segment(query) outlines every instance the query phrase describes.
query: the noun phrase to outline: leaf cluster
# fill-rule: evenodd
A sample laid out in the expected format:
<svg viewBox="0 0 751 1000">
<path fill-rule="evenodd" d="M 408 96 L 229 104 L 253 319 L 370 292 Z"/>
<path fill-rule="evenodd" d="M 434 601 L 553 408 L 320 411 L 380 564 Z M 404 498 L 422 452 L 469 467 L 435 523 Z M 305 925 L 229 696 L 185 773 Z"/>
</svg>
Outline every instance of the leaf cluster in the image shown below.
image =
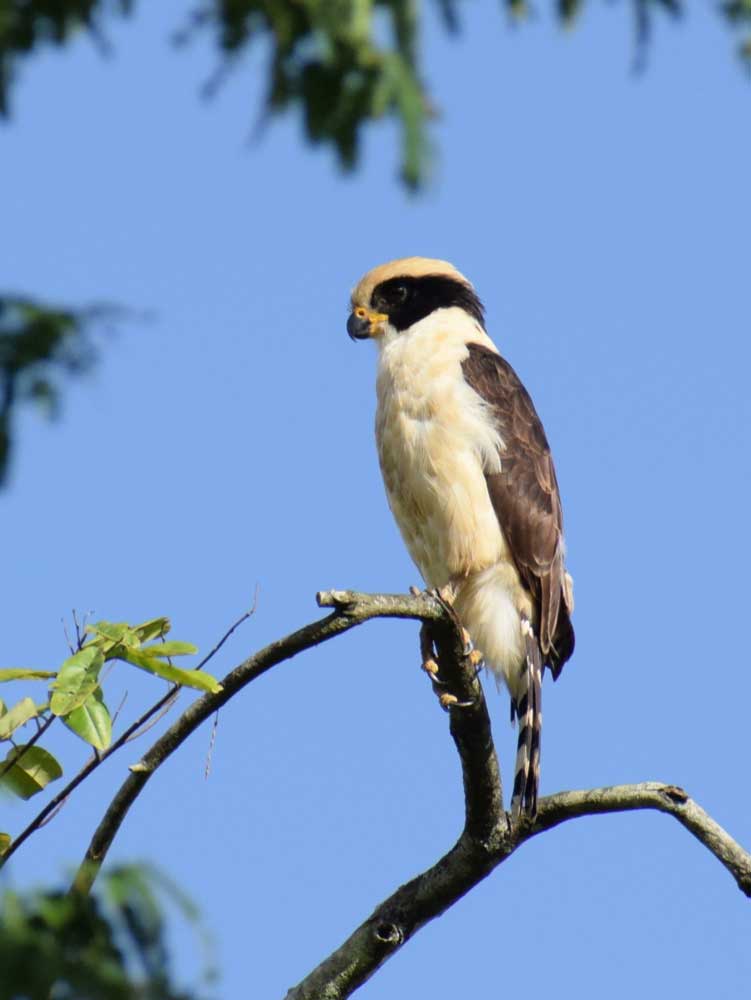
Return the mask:
<svg viewBox="0 0 751 1000">
<path fill-rule="evenodd" d="M 212 675 L 200 669 L 186 669 L 174 666 L 172 658 L 195 654 L 198 650 L 190 643 L 164 639 L 172 626 L 166 617 L 158 617 L 136 625 L 101 621 L 88 626 L 78 634 L 78 647 L 56 671 L 27 668 L 0 668 L 0 681 L 49 681 L 48 701 L 39 703 L 27 695 L 10 708 L 0 698 L 0 743 L 7 742 L 11 745 L 0 766 L 0 787 L 23 799 L 28 799 L 44 790 L 50 782 L 62 777 L 63 768 L 57 759 L 37 742 L 56 718 L 99 753 L 111 747 L 113 721 L 102 690 L 103 669 L 108 662 L 118 660 L 167 681 L 172 685 L 215 693 L 222 687 Z M 16 742 L 17 732 L 33 720 L 37 726 L 37 732 L 27 743 Z M 12 839 L 6 834 L 0 832 L 0 856 L 8 850 Z"/>
<path fill-rule="evenodd" d="M 204 0 L 196 5 L 186 24 L 175 35 L 175 42 L 184 43 L 205 30 L 214 35 L 221 62 L 206 91 L 211 92 L 254 46 L 265 45 L 270 54 L 265 101 L 266 116 L 300 109 L 308 141 L 332 146 L 345 170 L 357 166 L 363 129 L 373 121 L 391 117 L 402 131 L 401 179 L 410 190 L 419 187 L 426 179 L 430 157 L 427 126 L 435 111 L 419 67 L 421 15 L 417 0 Z M 14 403 L 23 398 L 36 399 L 54 410 L 59 398 L 56 376 L 63 371 L 81 371 L 94 356 L 85 332 L 95 312 L 62 310 L 14 296 L 0 294 L 0 488 L 4 483 L 11 443 L 11 416 Z M 136 0 L 0 0 L 0 117 L 8 115 L 17 63 L 47 44 L 63 45 L 83 31 L 107 49 L 102 26 L 111 15 L 132 15 Z M 678 16 L 686 11 L 686 0 L 628 0 L 634 16 L 637 58 L 642 60 L 657 12 Z M 740 53 L 751 70 L 751 0 L 720 0 L 715 6 L 728 23 L 741 33 Z M 551 6 L 558 23 L 570 27 L 585 10 L 587 0 L 552 0 Z M 434 0 L 447 30 L 458 30 L 460 0 Z M 539 6 L 530 0 L 503 0 L 510 18 L 520 22 Z"/>
<path fill-rule="evenodd" d="M 7 890 L 0 900 L 0 1000 L 50 1000 L 50 996 L 64 1000 L 197 1000 L 197 994 L 179 989 L 173 982 L 165 939 L 165 924 L 161 905 L 155 887 L 164 888 L 149 868 L 123 865 L 102 876 L 98 894 L 87 896 L 75 893 L 40 892 L 21 895 Z M 194 921 L 194 910 L 177 897 L 184 912 Z"/>
<path fill-rule="evenodd" d="M 742 37 L 739 47 L 739 53 L 746 64 L 751 70 L 751 0 L 727 0 L 720 5 L 724 14 L 730 23 L 742 33 Z"/>
<path fill-rule="evenodd" d="M 16 59 L 31 53 L 44 43 L 65 44 L 74 35 L 84 29 L 95 35 L 100 35 L 100 17 L 106 9 L 117 8 L 124 13 L 129 13 L 133 6 L 132 0 L 23 0 L 0 0 L 0 115 L 8 115 L 8 100 Z"/>
<path fill-rule="evenodd" d="M 332 145 L 345 169 L 357 164 L 362 127 L 386 116 L 396 119 L 402 130 L 401 177 L 408 187 L 417 187 L 425 178 L 430 155 L 425 130 L 434 110 L 419 67 L 421 18 L 418 0 L 205 0 L 196 4 L 186 24 L 174 36 L 180 43 L 207 29 L 214 37 L 222 61 L 207 90 L 211 91 L 255 44 L 265 42 L 270 52 L 265 106 L 268 115 L 301 108 L 308 141 Z M 9 98 L 17 61 L 37 50 L 41 44 L 65 44 L 75 34 L 85 31 L 107 50 L 102 24 L 113 14 L 130 15 L 135 9 L 135 0 L 0 0 L 0 116 L 9 114 Z M 634 17 L 637 54 L 642 54 L 651 34 L 654 16 L 661 12 L 677 17 L 687 11 L 687 0 L 628 0 Z M 715 7 L 732 26 L 751 26 L 751 0 L 720 0 Z M 549 7 L 560 24 L 570 26 L 583 14 L 587 0 L 551 0 Z M 447 30 L 454 31 L 459 27 L 460 0 L 434 0 Z M 538 11 L 542 4 L 527 0 L 503 0 L 507 12 L 517 22 Z M 751 43 L 746 35 L 740 53 L 751 61 Z"/>
<path fill-rule="evenodd" d="M 308 141 L 332 144 L 343 167 L 350 169 L 357 163 L 361 128 L 370 121 L 392 115 L 401 125 L 403 137 L 402 180 L 413 188 L 424 178 L 428 154 L 425 127 L 430 105 L 418 71 L 418 8 L 416 0 L 304 0 L 295 4 L 279 0 L 217 0 L 202 6 L 193 28 L 210 26 L 214 30 L 226 69 L 257 40 L 265 38 L 271 47 L 266 106 L 268 113 L 279 113 L 295 106 L 301 107 Z"/>
</svg>

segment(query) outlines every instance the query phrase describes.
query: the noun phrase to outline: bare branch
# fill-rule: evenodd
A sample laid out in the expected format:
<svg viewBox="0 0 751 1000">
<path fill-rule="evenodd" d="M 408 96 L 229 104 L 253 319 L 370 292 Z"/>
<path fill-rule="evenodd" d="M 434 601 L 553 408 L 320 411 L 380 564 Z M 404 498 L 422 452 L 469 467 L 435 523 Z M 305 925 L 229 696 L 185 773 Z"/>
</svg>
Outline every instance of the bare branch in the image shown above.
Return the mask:
<svg viewBox="0 0 751 1000">
<path fill-rule="evenodd" d="M 540 799 L 536 820 L 521 818 L 515 828 L 510 826 L 510 816 L 505 815 L 484 841 L 472 836 L 467 826 L 456 844 L 438 863 L 399 889 L 379 906 L 353 934 L 298 985 L 288 992 L 286 1000 L 341 999 L 349 996 L 424 925 L 442 913 L 481 881 L 529 839 L 566 821 L 584 816 L 638 809 L 654 809 L 673 816 L 699 839 L 731 873 L 742 891 L 751 897 L 751 856 L 680 788 L 656 782 L 560 793 Z"/>
<path fill-rule="evenodd" d="M 256 588 L 252 606 L 237 619 L 229 628 L 205 657 L 203 658 L 195 669 L 200 670 L 215 656 L 240 625 L 252 616 L 256 611 L 258 595 L 258 587 L 256 584 Z"/>
<path fill-rule="evenodd" d="M 397 890 L 328 958 L 287 994 L 287 1000 L 338 999 L 348 997 L 423 926 L 451 906 L 530 839 L 572 818 L 637 809 L 654 809 L 674 817 L 720 860 L 746 895 L 751 896 L 751 856 L 678 787 L 655 782 L 561 793 L 540 799 L 536 818 L 522 816 L 515 822 L 503 809 L 500 775 L 482 689 L 464 645 L 463 633 L 452 610 L 434 595 L 369 595 L 346 591 L 329 591 L 318 594 L 318 605 L 335 609 L 332 614 L 260 650 L 224 677 L 222 692 L 197 699 L 145 754 L 118 791 L 96 831 L 73 885 L 73 890 L 87 893 L 128 810 L 151 775 L 203 721 L 245 686 L 273 666 L 376 616 L 423 620 L 422 656 L 434 651 L 439 671 L 429 674 L 450 717 L 450 730 L 461 760 L 465 797 L 465 826 L 456 844 L 433 866 Z"/>
<path fill-rule="evenodd" d="M 450 608 L 442 621 L 432 623 L 425 629 L 438 651 L 439 675 L 463 701 L 472 700 L 470 708 L 451 708 L 451 732 L 461 760 L 465 795 L 465 825 L 459 840 L 436 864 L 397 890 L 379 906 L 354 933 L 299 984 L 288 992 L 286 1000 L 340 1000 L 349 996 L 422 927 L 450 907 L 514 853 L 527 840 L 566 821 L 583 816 L 637 809 L 655 809 L 673 816 L 696 836 L 728 869 L 743 892 L 751 897 L 751 856 L 678 787 L 655 782 L 561 793 L 541 799 L 534 821 L 523 815 L 512 824 L 511 816 L 503 811 L 500 778 L 488 714 L 473 668 L 464 652 Z M 425 635 L 421 642 L 423 657 L 428 653 Z"/>
<path fill-rule="evenodd" d="M 537 817 L 527 830 L 522 828 L 518 844 L 565 821 L 582 816 L 642 809 L 652 809 L 671 815 L 697 838 L 728 870 L 743 893 L 751 898 L 751 855 L 747 852 L 681 788 L 657 782 L 645 782 L 638 784 L 615 786 L 589 790 L 563 792 L 543 798 L 539 804 Z"/>
</svg>

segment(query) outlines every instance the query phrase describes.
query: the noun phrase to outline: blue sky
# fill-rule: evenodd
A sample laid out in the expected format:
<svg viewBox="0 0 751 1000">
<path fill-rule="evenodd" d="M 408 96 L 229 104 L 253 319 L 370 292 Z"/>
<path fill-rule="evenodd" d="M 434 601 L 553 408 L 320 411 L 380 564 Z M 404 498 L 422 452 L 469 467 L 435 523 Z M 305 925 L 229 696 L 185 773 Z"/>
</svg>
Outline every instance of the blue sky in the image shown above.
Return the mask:
<svg viewBox="0 0 751 1000">
<path fill-rule="evenodd" d="M 487 306 L 489 331 L 531 390 L 554 450 L 564 502 L 570 566 L 576 582 L 577 651 L 557 684 L 546 681 L 542 792 L 655 778 L 681 784 L 742 843 L 750 844 L 747 711 L 751 690 L 743 633 L 748 613 L 748 261 L 751 92 L 721 22 L 697 11 L 676 27 L 660 22 L 644 74 L 632 73 L 632 24 L 623 5 L 593 9 L 572 34 L 542 18 L 511 31 L 494 5 L 468 5 L 460 38 L 452 40 L 429 18 L 424 45 L 424 69 L 442 113 L 432 133 L 439 150 L 432 186 L 413 199 L 396 184 L 398 136 L 388 123 L 367 132 L 362 170 L 344 178 L 328 151 L 305 148 L 294 115 L 249 144 L 263 89 L 260 49 L 210 103 L 198 96 L 216 61 L 208 41 L 175 54 L 167 42 L 184 5 L 168 1 L 110 29 L 115 55 L 104 61 L 87 40 L 28 62 L 15 92 L 15 119 L 0 129 L 3 287 L 77 304 L 108 299 L 153 314 L 104 339 L 96 371 L 67 388 L 63 419 L 50 425 L 31 411 L 21 418 L 11 485 L 0 497 L 4 578 L 2 665 L 57 666 L 66 655 L 61 622 L 73 608 L 117 621 L 171 615 L 174 635 L 208 649 L 259 591 L 257 611 L 214 664 L 220 675 L 260 645 L 317 617 L 314 593 L 330 586 L 394 592 L 419 581 L 389 516 L 374 456 L 374 352 L 346 338 L 347 292 L 363 271 L 382 260 L 414 253 L 449 258 L 471 277 Z M 208 781 L 203 774 L 211 731 L 204 727 L 156 776 L 129 815 L 110 859 L 155 861 L 197 901 L 216 940 L 223 998 L 280 996 L 338 944 L 393 888 L 435 860 L 456 839 L 462 815 L 459 767 L 443 715 L 418 668 L 416 625 L 373 623 L 268 673 L 222 711 Z M 443 918 L 426 928 L 358 994 L 363 997 L 547 994 L 631 999 L 635 992 L 733 999 L 745 994 L 751 970 L 748 903 L 716 860 L 668 818 L 644 813 L 579 820 L 530 843 Z M 79 859 L 112 791 L 152 735 L 101 769 L 9 865 L 12 885 L 58 879 Z M 506 777 L 515 751 L 506 698 L 486 686 Z M 127 688 L 126 719 L 157 694 L 152 683 L 117 668 L 111 701 Z M 179 974 L 190 979 L 198 962 L 190 933 L 175 926 Z M 84 745 L 62 732 L 50 742 L 73 771 L 87 757 Z M 28 808 L 3 801 L 1 829 L 20 830 Z"/>
</svg>

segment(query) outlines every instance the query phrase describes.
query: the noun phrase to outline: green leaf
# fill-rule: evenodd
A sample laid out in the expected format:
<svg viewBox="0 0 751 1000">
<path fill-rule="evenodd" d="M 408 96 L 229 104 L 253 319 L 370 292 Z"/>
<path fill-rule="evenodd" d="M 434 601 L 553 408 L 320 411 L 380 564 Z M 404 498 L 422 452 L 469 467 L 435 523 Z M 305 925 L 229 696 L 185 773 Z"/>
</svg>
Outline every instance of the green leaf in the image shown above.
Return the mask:
<svg viewBox="0 0 751 1000">
<path fill-rule="evenodd" d="M 4 855 L 7 851 L 10 846 L 12 837 L 8 834 L 0 831 L 0 856 Z"/>
<path fill-rule="evenodd" d="M 136 648 L 140 647 L 140 639 L 133 629 L 126 623 L 114 623 L 102 621 L 86 627 L 86 631 L 95 637 L 86 646 L 97 646 L 103 650 L 107 660 L 117 656 L 118 647 L 123 646 Z"/>
<path fill-rule="evenodd" d="M 141 643 L 166 635 L 171 630 L 171 624 L 169 618 L 165 617 L 158 617 L 133 627 L 133 631 L 137 634 Z"/>
<path fill-rule="evenodd" d="M 90 634 L 101 636 L 108 640 L 115 642 L 121 642 L 130 630 L 128 623 L 113 623 L 105 621 L 100 621 L 87 626 L 85 631 Z"/>
<path fill-rule="evenodd" d="M 25 697 L 12 708 L 4 713 L 0 718 L 0 740 L 7 740 L 13 733 L 17 729 L 32 718 L 36 717 L 38 713 L 36 706 L 31 698 Z"/>
<path fill-rule="evenodd" d="M 161 658 L 185 655 L 192 655 L 198 652 L 197 647 L 190 643 L 178 641 L 168 641 L 163 643 L 159 643 L 143 648 L 142 652 L 147 655 L 152 656 L 156 656 Z"/>
<path fill-rule="evenodd" d="M 88 645 L 64 662 L 58 674 L 56 681 L 51 685 L 53 692 L 50 703 L 51 710 L 55 715 L 64 716 L 84 703 L 98 685 L 98 675 L 105 661 L 105 655 L 100 648 L 92 644 Z"/>
<path fill-rule="evenodd" d="M 138 652 L 131 650 L 125 650 L 123 656 L 126 661 L 144 670 L 177 684 L 216 694 L 223 689 L 216 679 L 209 674 L 194 670 L 184 670 L 165 663 L 153 656 L 149 655 L 144 651 Z"/>
<path fill-rule="evenodd" d="M 63 719 L 64 724 L 85 741 L 99 750 L 106 750 L 111 743 L 112 721 L 107 707 L 104 702 L 101 688 L 97 687 L 81 705 L 70 712 Z"/>
<path fill-rule="evenodd" d="M 0 682 L 11 681 L 21 679 L 25 680 L 40 679 L 48 679 L 56 677 L 56 672 L 52 671 L 40 670 L 32 668 L 5 668 L 0 670 Z"/>
<path fill-rule="evenodd" d="M 20 758 L 0 779 L 0 786 L 4 787 L 26 800 L 44 789 L 51 781 L 61 777 L 63 772 L 59 763 L 49 752 L 38 746 L 32 746 L 27 749 L 25 745 L 12 748 L 5 759 L 5 764 Z"/>
</svg>

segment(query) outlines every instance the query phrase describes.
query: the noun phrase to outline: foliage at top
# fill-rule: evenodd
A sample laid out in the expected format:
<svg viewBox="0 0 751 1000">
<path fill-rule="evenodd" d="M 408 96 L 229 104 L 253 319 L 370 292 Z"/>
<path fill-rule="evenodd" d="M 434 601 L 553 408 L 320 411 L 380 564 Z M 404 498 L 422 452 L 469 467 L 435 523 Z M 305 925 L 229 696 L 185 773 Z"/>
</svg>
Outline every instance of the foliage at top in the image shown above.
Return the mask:
<svg viewBox="0 0 751 1000">
<path fill-rule="evenodd" d="M 430 154 L 426 127 L 435 110 L 420 67 L 420 0 L 197 0 L 187 5 L 183 23 L 176 26 L 174 40 L 179 46 L 206 32 L 215 39 L 219 62 L 208 91 L 214 90 L 253 47 L 264 46 L 269 53 L 265 106 L 269 117 L 296 109 L 301 112 L 307 140 L 332 146 L 345 170 L 357 166 L 362 129 L 375 120 L 390 118 L 398 123 L 402 131 L 401 180 L 410 189 L 418 188 L 427 177 Z M 11 416 L 18 400 L 31 399 L 54 405 L 58 401 L 57 376 L 62 371 L 80 371 L 93 357 L 87 331 L 93 312 L 64 310 L 49 304 L 0 293 L 0 488 L 5 484 L 12 435 Z M 62 46 L 84 32 L 106 53 L 105 25 L 116 16 L 132 16 L 137 8 L 136 0 L 0 0 L 0 118 L 10 115 L 10 98 L 18 64 L 47 44 Z M 629 5 L 634 15 L 636 54 L 643 54 L 656 14 L 681 15 L 688 12 L 688 0 L 620 0 Z M 740 36 L 739 52 L 751 69 L 751 0 L 714 0 L 717 11 Z M 571 26 L 587 8 L 587 0 L 548 0 L 554 16 L 563 26 Z M 545 0 L 501 0 L 508 17 L 517 22 L 540 10 Z M 449 31 L 459 28 L 460 0 L 432 0 Z"/>
<path fill-rule="evenodd" d="M 357 165 L 359 137 L 365 124 L 388 116 L 399 122 L 402 132 L 401 180 L 411 188 L 425 180 L 429 154 L 425 128 L 434 108 L 422 76 L 420 64 L 420 0 L 206 0 L 194 3 L 183 24 L 176 26 L 175 42 L 184 43 L 204 30 L 213 34 L 221 61 L 213 83 L 217 84 L 253 45 L 264 41 L 272 52 L 267 75 L 266 111 L 270 115 L 301 108 L 308 141 L 332 145 L 345 169 Z M 17 62 L 47 43 L 62 45 L 84 30 L 106 51 L 104 23 L 114 15 L 129 16 L 136 10 L 136 0 L 0 0 L 0 115 L 9 115 L 11 89 Z M 633 11 L 637 48 L 645 46 L 655 13 L 677 16 L 688 12 L 688 0 L 625 0 Z M 730 25 L 747 33 L 739 49 L 751 65 L 751 0 L 721 0 L 714 5 Z M 549 5 L 559 23 L 569 26 L 585 11 L 587 0 L 551 0 Z M 539 12 L 544 0 L 502 0 L 508 16 L 517 22 Z M 448 30 L 459 28 L 460 0 L 433 0 Z"/>
</svg>

